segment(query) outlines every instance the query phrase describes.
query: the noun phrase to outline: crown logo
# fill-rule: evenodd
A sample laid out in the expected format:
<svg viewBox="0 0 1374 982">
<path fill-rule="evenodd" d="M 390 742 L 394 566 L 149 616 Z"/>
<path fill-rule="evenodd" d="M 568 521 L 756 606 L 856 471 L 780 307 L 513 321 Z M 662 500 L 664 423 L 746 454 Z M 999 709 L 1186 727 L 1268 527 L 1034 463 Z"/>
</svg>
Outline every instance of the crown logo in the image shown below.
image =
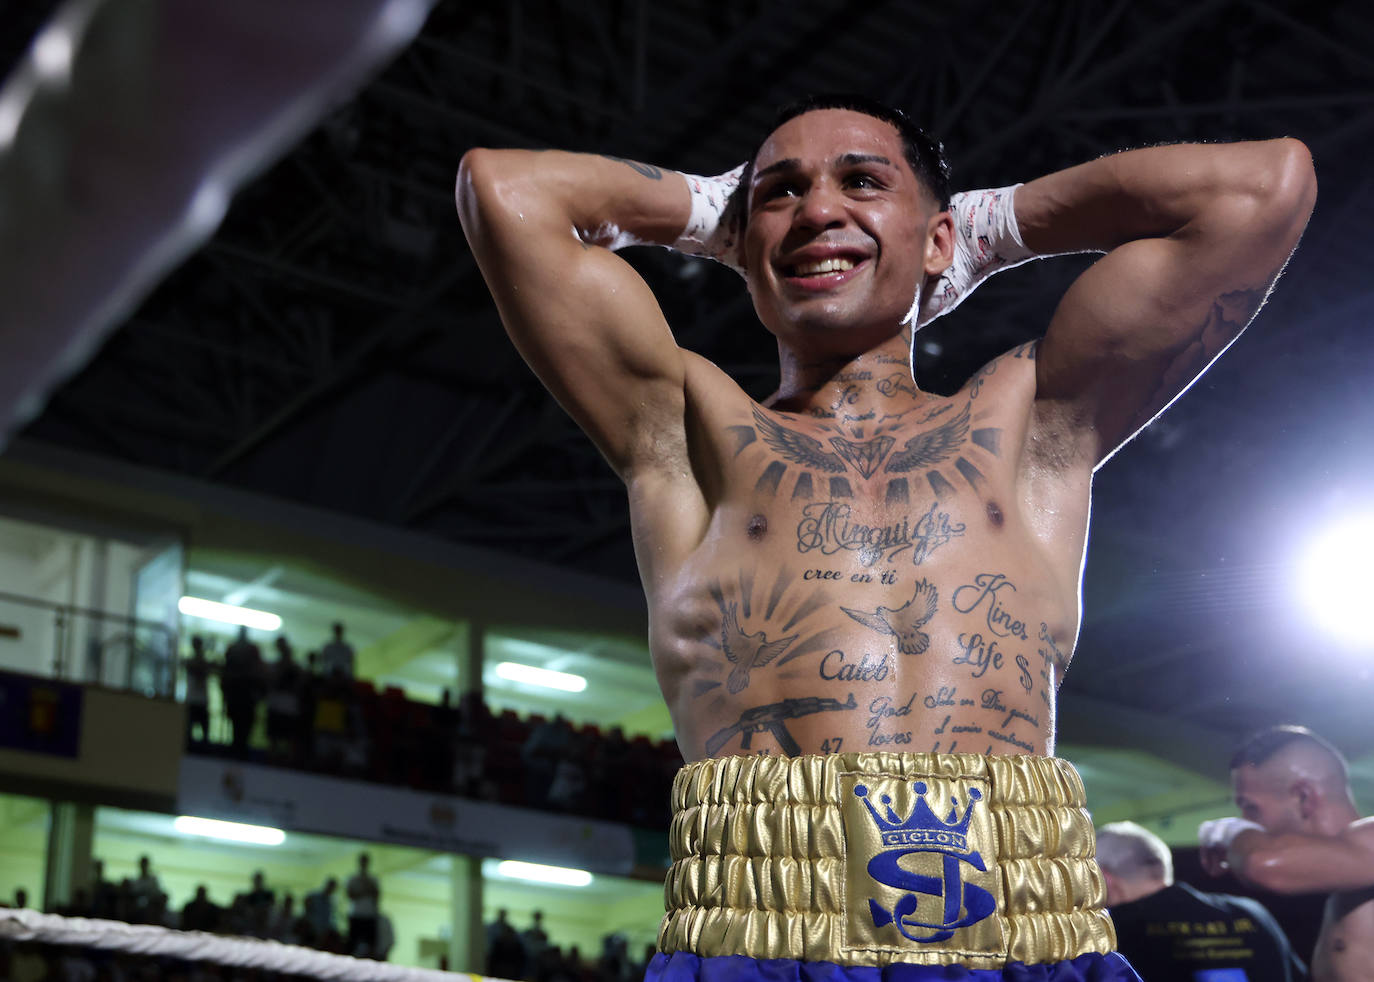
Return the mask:
<svg viewBox="0 0 1374 982">
<path fill-rule="evenodd" d="M 856 785 L 853 790 L 854 795 L 862 800 L 877 827 L 883 846 L 905 846 L 947 853 L 970 853 L 967 832 L 977 802 L 982 799 L 982 792 L 976 788 L 969 789 L 970 802 L 960 818 L 957 797 L 953 800 L 947 817 L 941 821 L 926 801 L 927 785 L 921 781 L 915 781 L 912 786 L 918 797 L 910 813 L 904 819 L 893 810 L 891 796 L 886 794 L 880 796 L 882 812 L 873 803 L 866 785 Z"/>
</svg>

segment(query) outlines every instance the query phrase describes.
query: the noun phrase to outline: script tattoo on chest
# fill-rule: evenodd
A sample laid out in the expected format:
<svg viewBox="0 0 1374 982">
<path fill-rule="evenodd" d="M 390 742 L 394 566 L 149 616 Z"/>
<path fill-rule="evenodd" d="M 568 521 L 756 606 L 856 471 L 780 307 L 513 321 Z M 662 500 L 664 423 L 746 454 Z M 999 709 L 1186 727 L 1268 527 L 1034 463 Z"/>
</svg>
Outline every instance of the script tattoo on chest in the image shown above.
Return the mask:
<svg viewBox="0 0 1374 982">
<path fill-rule="evenodd" d="M 1024 621 L 1015 618 L 1008 612 L 1000 595 L 1017 592 L 1017 588 L 1004 574 L 988 572 L 977 575 L 973 583 L 961 586 L 951 595 L 951 606 L 960 613 L 971 613 L 978 610 L 983 613 L 989 631 L 997 637 L 1005 638 L 1012 637 L 1024 641 L 1029 639 Z"/>
<path fill-rule="evenodd" d="M 855 520 L 849 504 L 832 500 L 806 505 L 797 528 L 797 552 L 805 554 L 817 549 L 825 557 L 843 552 L 852 553 L 861 565 L 869 567 L 881 561 L 890 562 L 910 549 L 913 565 L 920 565 L 939 547 L 964 534 L 966 524 L 953 522 L 949 514 L 939 509 L 937 501 L 914 520 L 905 518 L 889 524 L 873 525 Z"/>
</svg>

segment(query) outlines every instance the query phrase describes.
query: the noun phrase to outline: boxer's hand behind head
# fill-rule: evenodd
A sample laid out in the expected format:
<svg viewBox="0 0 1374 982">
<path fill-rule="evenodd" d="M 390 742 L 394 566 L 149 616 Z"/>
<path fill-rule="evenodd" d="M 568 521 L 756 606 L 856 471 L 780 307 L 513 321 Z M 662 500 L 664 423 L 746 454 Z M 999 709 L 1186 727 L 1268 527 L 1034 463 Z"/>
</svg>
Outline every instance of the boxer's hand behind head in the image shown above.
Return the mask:
<svg viewBox="0 0 1374 982">
<path fill-rule="evenodd" d="M 1021 240 L 1014 209 L 1014 196 L 1017 185 L 1009 187 L 962 192 L 952 196 L 949 210 L 954 223 L 954 257 L 948 268 L 922 291 L 916 318 L 918 328 L 952 310 L 984 280 L 995 273 L 1036 257 Z"/>
<path fill-rule="evenodd" d="M 691 215 L 683 232 L 673 247 L 684 253 L 713 259 L 744 275 L 742 245 L 744 194 L 738 193 L 741 175 L 747 165 L 741 164 L 722 175 L 711 177 L 683 174 L 691 196 Z"/>
</svg>

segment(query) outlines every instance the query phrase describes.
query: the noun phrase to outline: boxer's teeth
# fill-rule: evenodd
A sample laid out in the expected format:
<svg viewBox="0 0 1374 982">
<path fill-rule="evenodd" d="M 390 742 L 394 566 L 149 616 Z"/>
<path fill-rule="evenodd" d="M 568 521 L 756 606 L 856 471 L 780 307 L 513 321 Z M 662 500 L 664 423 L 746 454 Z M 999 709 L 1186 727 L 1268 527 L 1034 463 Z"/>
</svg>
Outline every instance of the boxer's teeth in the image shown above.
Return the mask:
<svg viewBox="0 0 1374 982">
<path fill-rule="evenodd" d="M 830 272 L 845 271 L 854 268 L 855 262 L 845 258 L 834 257 L 822 260 L 818 262 L 803 264 L 794 267 L 794 275 L 802 276 L 822 274 Z"/>
</svg>

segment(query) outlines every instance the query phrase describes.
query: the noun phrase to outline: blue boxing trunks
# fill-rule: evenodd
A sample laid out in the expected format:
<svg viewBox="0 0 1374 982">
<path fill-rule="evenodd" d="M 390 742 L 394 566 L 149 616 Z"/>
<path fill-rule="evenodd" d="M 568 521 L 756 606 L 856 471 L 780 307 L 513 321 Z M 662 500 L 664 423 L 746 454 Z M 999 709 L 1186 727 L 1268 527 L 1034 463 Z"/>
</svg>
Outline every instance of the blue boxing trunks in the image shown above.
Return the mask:
<svg viewBox="0 0 1374 982">
<path fill-rule="evenodd" d="M 667 910 L 647 982 L 921 982 L 938 979 L 1033 982 L 1139 982 L 1115 948 L 1114 930 L 1104 908 L 1105 884 L 1094 858 L 1095 839 L 1080 777 L 1068 762 L 1048 757 L 957 754 L 851 753 L 792 757 L 726 757 L 687 764 L 675 778 L 670 843 L 673 861 L 665 887 Z"/>
</svg>

